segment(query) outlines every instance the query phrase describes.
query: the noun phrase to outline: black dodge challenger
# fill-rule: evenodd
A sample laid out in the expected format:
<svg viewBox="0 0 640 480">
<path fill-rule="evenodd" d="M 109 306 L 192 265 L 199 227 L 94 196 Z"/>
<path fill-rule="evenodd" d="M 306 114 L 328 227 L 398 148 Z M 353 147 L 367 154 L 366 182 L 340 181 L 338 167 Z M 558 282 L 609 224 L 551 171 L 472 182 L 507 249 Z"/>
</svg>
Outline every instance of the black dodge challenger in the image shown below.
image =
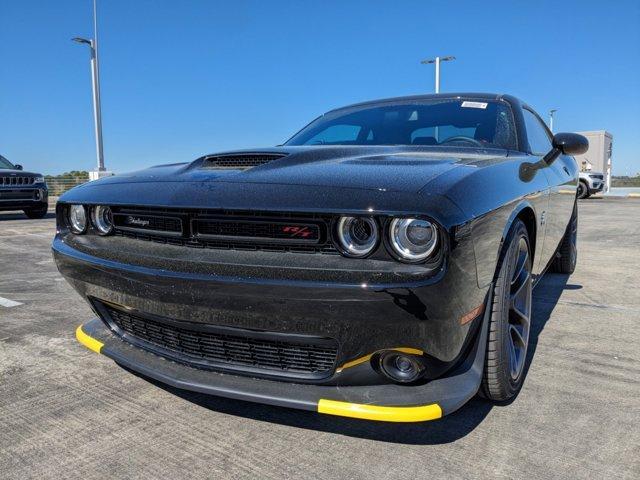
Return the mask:
<svg viewBox="0 0 640 480">
<path fill-rule="evenodd" d="M 97 315 L 75 331 L 80 343 L 139 373 L 177 387 L 227 397 L 365 419 L 404 422 L 436 419 L 457 409 L 479 392 L 491 402 L 514 398 L 523 382 L 532 311 L 532 288 L 547 269 L 571 274 L 576 264 L 578 166 L 571 156 L 586 151 L 587 139 L 575 134 L 552 135 L 532 108 L 512 96 L 488 94 L 447 94 L 396 98 L 362 103 L 330 111 L 316 119 L 279 147 L 210 154 L 188 163 L 159 166 L 78 186 L 61 197 L 57 205 L 57 231 L 52 248 L 59 270 Z"/>
</svg>

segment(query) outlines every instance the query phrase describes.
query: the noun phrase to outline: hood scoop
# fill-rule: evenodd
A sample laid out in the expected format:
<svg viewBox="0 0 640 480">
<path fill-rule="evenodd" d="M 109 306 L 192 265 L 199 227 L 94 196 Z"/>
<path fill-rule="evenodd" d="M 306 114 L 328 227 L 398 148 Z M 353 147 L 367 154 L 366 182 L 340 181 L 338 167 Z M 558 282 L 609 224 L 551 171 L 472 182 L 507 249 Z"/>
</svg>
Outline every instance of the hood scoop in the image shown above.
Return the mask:
<svg viewBox="0 0 640 480">
<path fill-rule="evenodd" d="M 244 154 L 229 154 L 208 156 L 204 158 L 200 168 L 205 169 L 233 169 L 246 170 L 258 166 L 266 164 L 270 162 L 287 156 L 287 154 L 267 153 L 248 153 Z"/>
</svg>

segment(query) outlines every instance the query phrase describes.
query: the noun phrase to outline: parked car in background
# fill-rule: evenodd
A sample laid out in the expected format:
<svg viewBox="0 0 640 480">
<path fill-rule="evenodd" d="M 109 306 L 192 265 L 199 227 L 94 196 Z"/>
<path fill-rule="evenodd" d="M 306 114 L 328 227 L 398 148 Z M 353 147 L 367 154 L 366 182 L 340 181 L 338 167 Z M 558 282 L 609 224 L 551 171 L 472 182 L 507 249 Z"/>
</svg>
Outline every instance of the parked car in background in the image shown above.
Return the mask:
<svg viewBox="0 0 640 480">
<path fill-rule="evenodd" d="M 22 165 L 15 165 L 10 162 L 4 157 L 0 155 L 0 211 L 9 211 L 22 210 L 26 216 L 33 219 L 42 218 L 46 215 L 48 208 L 48 191 L 43 174 L 23 171 Z"/>
<path fill-rule="evenodd" d="M 548 268 L 570 275 L 576 264 L 578 166 L 571 155 L 586 151 L 587 139 L 571 132 L 552 135 L 540 117 L 526 104 L 508 95 L 462 93 L 397 98 L 362 103 L 330 111 L 313 121 L 280 147 L 215 153 L 188 163 L 159 166 L 133 174 L 100 179 L 67 191 L 56 204 L 57 230 L 52 249 L 59 270 L 98 316 L 76 329 L 78 341 L 130 369 L 177 387 L 233 398 L 364 419 L 400 422 L 437 419 L 459 408 L 479 391 L 490 401 L 503 402 L 515 397 L 523 383 L 531 325 L 532 289 Z"/>
<path fill-rule="evenodd" d="M 604 175 L 603 173 L 594 172 L 588 171 L 590 172 L 580 172 L 579 179 L 578 191 L 577 195 L 579 199 L 584 199 L 594 194 L 602 192 L 605 186 Z"/>
</svg>

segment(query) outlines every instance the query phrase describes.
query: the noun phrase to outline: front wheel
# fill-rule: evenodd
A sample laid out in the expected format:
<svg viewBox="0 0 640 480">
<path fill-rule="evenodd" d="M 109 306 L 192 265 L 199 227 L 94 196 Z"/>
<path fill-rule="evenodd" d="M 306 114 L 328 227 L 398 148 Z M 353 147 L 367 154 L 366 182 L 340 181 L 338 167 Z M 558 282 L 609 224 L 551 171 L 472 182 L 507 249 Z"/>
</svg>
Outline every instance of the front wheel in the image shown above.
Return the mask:
<svg viewBox="0 0 640 480">
<path fill-rule="evenodd" d="M 579 181 L 577 192 L 577 198 L 580 199 L 585 199 L 589 197 L 590 196 L 589 189 L 587 183 L 583 181 Z"/>
<path fill-rule="evenodd" d="M 532 265 L 528 232 L 523 222 L 517 219 L 510 230 L 501 256 L 494 289 L 489 330 L 489 334 L 481 392 L 485 398 L 495 401 L 506 401 L 516 396 L 522 386 L 530 329 L 532 305 Z"/>
<path fill-rule="evenodd" d="M 568 274 L 572 274 L 576 268 L 577 260 L 577 242 L 578 216 L 577 202 L 574 206 L 572 215 L 564 235 L 558 248 L 557 254 L 552 263 L 552 271 L 557 273 Z"/>
<path fill-rule="evenodd" d="M 45 217 L 48 211 L 48 206 L 46 205 L 35 209 L 26 209 L 25 208 L 24 213 L 28 218 L 33 219 L 40 219 Z"/>
</svg>

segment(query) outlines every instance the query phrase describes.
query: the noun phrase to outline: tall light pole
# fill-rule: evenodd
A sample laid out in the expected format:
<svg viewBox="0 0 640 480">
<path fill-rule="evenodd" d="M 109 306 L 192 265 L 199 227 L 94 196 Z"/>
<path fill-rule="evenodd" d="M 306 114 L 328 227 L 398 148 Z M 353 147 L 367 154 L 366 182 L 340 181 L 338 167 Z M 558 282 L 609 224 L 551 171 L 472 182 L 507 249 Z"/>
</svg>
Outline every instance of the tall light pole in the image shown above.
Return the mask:
<svg viewBox="0 0 640 480">
<path fill-rule="evenodd" d="M 554 113 L 557 112 L 557 109 L 551 109 L 549 112 L 549 127 L 551 132 L 553 132 L 553 125 Z"/>
<path fill-rule="evenodd" d="M 436 94 L 440 92 L 440 63 L 442 62 L 455 60 L 457 58 L 453 56 L 449 56 L 443 57 L 438 56 L 431 59 L 426 59 L 420 62 L 423 64 L 435 64 L 435 92 Z"/>
<path fill-rule="evenodd" d="M 90 50 L 92 81 L 93 104 L 95 134 L 96 140 L 97 170 L 97 177 L 101 176 L 99 172 L 105 172 L 103 149 L 101 110 L 99 75 L 98 46 L 97 17 L 97 9 L 96 0 L 93 0 L 93 9 L 94 39 L 89 39 L 78 37 L 71 39 L 75 42 L 88 45 Z"/>
</svg>

